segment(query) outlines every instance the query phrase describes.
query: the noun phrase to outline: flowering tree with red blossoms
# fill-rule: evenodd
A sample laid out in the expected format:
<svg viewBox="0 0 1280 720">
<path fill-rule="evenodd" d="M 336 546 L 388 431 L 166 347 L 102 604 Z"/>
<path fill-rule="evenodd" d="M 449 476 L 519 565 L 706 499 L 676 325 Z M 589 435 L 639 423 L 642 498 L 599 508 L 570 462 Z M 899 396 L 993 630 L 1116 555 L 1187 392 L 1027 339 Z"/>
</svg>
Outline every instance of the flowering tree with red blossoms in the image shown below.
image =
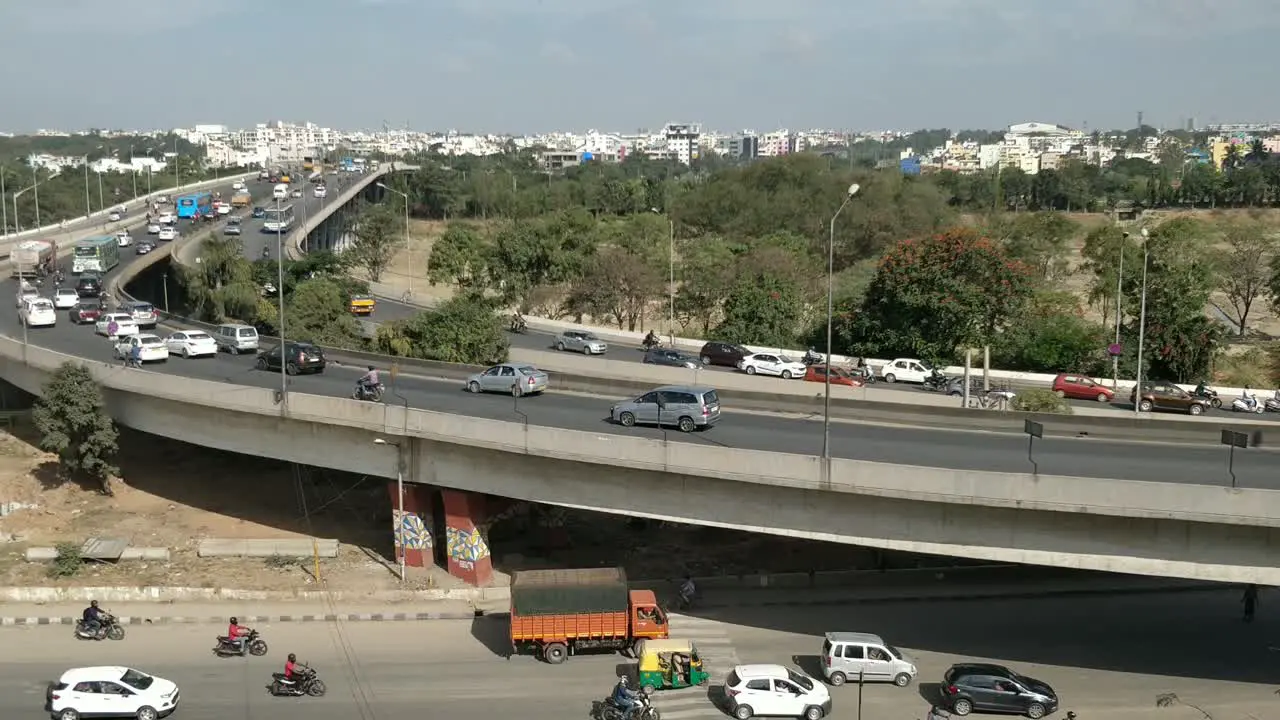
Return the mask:
<svg viewBox="0 0 1280 720">
<path fill-rule="evenodd" d="M 928 238 L 902 240 L 883 258 L 859 308 L 848 315 L 842 329 L 848 347 L 861 355 L 885 357 L 911 356 L 934 361 L 952 358 L 958 349 L 990 342 L 994 333 L 1024 308 L 1033 290 L 1031 269 L 1009 257 L 997 243 L 969 229 L 954 229 Z"/>
</svg>

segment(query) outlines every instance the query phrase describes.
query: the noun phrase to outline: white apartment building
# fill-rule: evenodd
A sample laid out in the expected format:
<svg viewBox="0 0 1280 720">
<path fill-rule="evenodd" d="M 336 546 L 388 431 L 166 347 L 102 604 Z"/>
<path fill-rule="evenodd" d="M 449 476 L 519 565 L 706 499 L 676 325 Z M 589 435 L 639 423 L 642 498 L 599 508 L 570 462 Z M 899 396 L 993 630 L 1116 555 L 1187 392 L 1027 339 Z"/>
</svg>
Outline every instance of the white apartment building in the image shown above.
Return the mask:
<svg viewBox="0 0 1280 720">
<path fill-rule="evenodd" d="M 667 154 L 682 163 L 687 165 L 699 157 L 700 147 L 701 125 L 694 123 L 668 123 L 663 127 L 662 136 L 665 141 Z"/>
<path fill-rule="evenodd" d="M 607 162 L 624 160 L 628 147 L 620 135 L 600 132 L 594 129 L 588 131 L 576 145 L 575 149 L 579 154 L 588 153 L 595 159 Z"/>
<path fill-rule="evenodd" d="M 759 136 L 758 157 L 778 157 L 790 154 L 792 150 L 792 137 L 790 131 L 782 129 Z"/>
</svg>

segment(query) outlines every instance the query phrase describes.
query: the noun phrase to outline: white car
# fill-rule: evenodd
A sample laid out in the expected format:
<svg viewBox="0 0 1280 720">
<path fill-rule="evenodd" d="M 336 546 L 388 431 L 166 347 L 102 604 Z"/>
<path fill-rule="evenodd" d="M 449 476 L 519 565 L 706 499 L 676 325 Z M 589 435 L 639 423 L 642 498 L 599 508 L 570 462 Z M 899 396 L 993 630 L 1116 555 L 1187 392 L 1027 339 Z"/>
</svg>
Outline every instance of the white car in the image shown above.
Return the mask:
<svg viewBox="0 0 1280 720">
<path fill-rule="evenodd" d="M 180 693 L 178 686 L 171 681 L 122 666 L 103 666 L 68 669 L 56 682 L 50 685 L 47 692 L 47 708 L 54 720 L 78 720 L 82 717 L 130 717 L 139 720 L 155 720 L 171 715 L 179 703 Z"/>
<path fill-rule="evenodd" d="M 215 339 L 206 332 L 197 330 L 174 332 L 166 338 L 165 343 L 169 353 L 179 355 L 186 359 L 204 356 L 216 356 L 218 349 Z"/>
<path fill-rule="evenodd" d="M 19 311 L 20 320 L 29 327 L 51 327 L 56 325 L 56 309 L 51 301 L 44 298 L 37 297 L 25 301 Z"/>
<path fill-rule="evenodd" d="M 15 306 L 20 309 L 22 308 L 24 303 L 28 301 L 39 297 L 39 292 L 37 288 L 23 280 L 20 289 L 16 296 L 16 302 Z"/>
<path fill-rule="evenodd" d="M 888 383 L 900 382 L 917 383 L 922 383 L 933 373 L 933 368 L 923 361 L 911 358 L 900 358 L 885 364 L 881 369 L 881 377 Z"/>
<path fill-rule="evenodd" d="M 167 212 L 160 215 L 156 220 L 162 225 L 174 225 L 177 221 L 177 216 L 173 213 Z"/>
<path fill-rule="evenodd" d="M 318 185 L 313 189 L 313 194 L 315 198 L 325 198 L 327 195 L 327 190 L 326 186 L 322 185 Z"/>
<path fill-rule="evenodd" d="M 231 214 L 233 207 L 230 203 L 223 203 L 218 205 L 217 212 L 218 216 L 225 216 Z"/>
<path fill-rule="evenodd" d="M 60 309 L 68 309 L 76 307 L 79 302 L 79 296 L 77 292 L 74 288 L 58 288 L 54 294 L 53 300 L 55 308 Z"/>
<path fill-rule="evenodd" d="M 120 247 L 130 247 L 133 243 L 133 239 L 127 232 L 123 231 L 116 235 L 119 248 Z"/>
<path fill-rule="evenodd" d="M 803 378 L 806 373 L 806 367 L 803 362 L 794 360 L 786 356 L 769 353 L 756 353 L 745 357 L 738 363 L 738 368 L 750 375 L 760 374 L 778 376 L 784 379 Z"/>
<path fill-rule="evenodd" d="M 95 332 L 112 339 L 137 335 L 139 331 L 138 325 L 131 315 L 124 313 L 107 313 L 99 317 L 95 324 Z M 112 323 L 116 324 L 114 334 L 110 332 Z"/>
<path fill-rule="evenodd" d="M 299 189 L 295 189 L 291 191 L 291 197 L 296 198 L 302 198 L 302 191 Z"/>
<path fill-rule="evenodd" d="M 154 306 L 149 303 L 138 301 L 133 302 L 123 303 L 120 308 L 120 312 L 128 312 L 138 325 L 140 329 L 151 329 L 155 328 L 158 321 L 158 317 Z"/>
<path fill-rule="evenodd" d="M 245 189 L 245 183 L 238 181 L 232 184 L 232 189 L 236 191 L 241 191 Z"/>
<path fill-rule="evenodd" d="M 171 225 L 166 225 L 161 228 L 158 234 L 158 240 L 165 241 L 172 241 L 176 240 L 179 234 L 176 228 Z"/>
<path fill-rule="evenodd" d="M 109 221 L 114 222 L 118 222 L 123 219 L 124 215 L 118 211 L 112 211 L 108 216 Z"/>
<path fill-rule="evenodd" d="M 162 228 L 161 224 L 157 221 L 154 221 L 147 224 L 146 231 L 148 235 L 157 235 L 161 232 Z"/>
<path fill-rule="evenodd" d="M 170 200 L 169 195 L 161 195 L 157 196 L 155 202 L 159 204 L 167 204 Z"/>
<path fill-rule="evenodd" d="M 826 687 L 809 676 L 776 664 L 737 665 L 726 678 L 723 696 L 727 699 L 729 713 L 737 720 L 747 720 L 756 716 L 789 717 L 818 720 L 830 714 L 832 707 L 831 697 Z"/>
<path fill-rule="evenodd" d="M 115 346 L 115 356 L 122 359 L 129 357 L 135 347 L 139 348 L 139 358 L 141 362 L 162 362 L 167 361 L 169 354 L 166 342 L 154 334 L 137 334 L 130 337 L 120 339 Z"/>
</svg>

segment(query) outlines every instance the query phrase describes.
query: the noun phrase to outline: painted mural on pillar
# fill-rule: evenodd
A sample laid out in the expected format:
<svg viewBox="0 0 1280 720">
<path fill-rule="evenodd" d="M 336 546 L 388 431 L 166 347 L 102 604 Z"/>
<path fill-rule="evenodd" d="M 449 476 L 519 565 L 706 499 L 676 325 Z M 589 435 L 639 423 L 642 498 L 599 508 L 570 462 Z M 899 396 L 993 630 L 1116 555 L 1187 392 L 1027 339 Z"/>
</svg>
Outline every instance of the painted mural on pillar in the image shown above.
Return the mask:
<svg viewBox="0 0 1280 720">
<path fill-rule="evenodd" d="M 403 544 L 405 550 L 430 550 L 433 545 L 431 535 L 422 518 L 417 514 L 407 511 L 402 514 L 400 510 L 393 508 L 393 531 L 397 548 Z"/>
<path fill-rule="evenodd" d="M 473 563 L 489 556 L 489 549 L 478 529 L 466 530 L 446 526 L 447 550 L 448 558 L 458 561 Z"/>
</svg>

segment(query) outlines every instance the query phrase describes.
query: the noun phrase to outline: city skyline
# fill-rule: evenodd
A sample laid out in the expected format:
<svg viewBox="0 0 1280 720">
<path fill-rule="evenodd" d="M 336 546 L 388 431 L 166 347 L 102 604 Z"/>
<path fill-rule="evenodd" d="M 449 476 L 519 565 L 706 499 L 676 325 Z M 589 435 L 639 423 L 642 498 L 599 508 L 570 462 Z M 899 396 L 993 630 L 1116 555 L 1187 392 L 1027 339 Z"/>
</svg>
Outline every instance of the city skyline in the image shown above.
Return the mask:
<svg viewBox="0 0 1280 720">
<path fill-rule="evenodd" d="M 1187 0 L 1173 9 L 1149 0 L 1080 0 L 1065 7 L 973 0 L 807 1 L 786 7 L 757 0 L 706 0 L 687 6 L 664 0 L 542 0 L 530 3 L 495 0 L 480 5 L 402 0 L 316 0 L 301 14 L 295 8 L 227 0 L 214 5 L 185 1 L 131 0 L 107 5 L 80 1 L 0 6 L 0 22 L 10 56 L 33 58 L 0 69 L 7 96 L 4 130 L 22 132 L 42 127 L 179 127 L 209 121 L 244 127 L 262 117 L 323 118 L 337 128 L 463 128 L 476 133 L 535 133 L 563 129 L 654 127 L 674 117 L 717 127 L 998 128 L 1025 118 L 1091 128 L 1132 127 L 1138 110 L 1154 125 L 1173 127 L 1194 116 L 1202 124 L 1280 119 L 1280 100 L 1256 91 L 1239 69 L 1264 64 L 1264 39 L 1280 24 L 1280 8 L 1255 0 Z M 125 67 L 116 77 L 86 76 L 85 68 Z"/>
</svg>

